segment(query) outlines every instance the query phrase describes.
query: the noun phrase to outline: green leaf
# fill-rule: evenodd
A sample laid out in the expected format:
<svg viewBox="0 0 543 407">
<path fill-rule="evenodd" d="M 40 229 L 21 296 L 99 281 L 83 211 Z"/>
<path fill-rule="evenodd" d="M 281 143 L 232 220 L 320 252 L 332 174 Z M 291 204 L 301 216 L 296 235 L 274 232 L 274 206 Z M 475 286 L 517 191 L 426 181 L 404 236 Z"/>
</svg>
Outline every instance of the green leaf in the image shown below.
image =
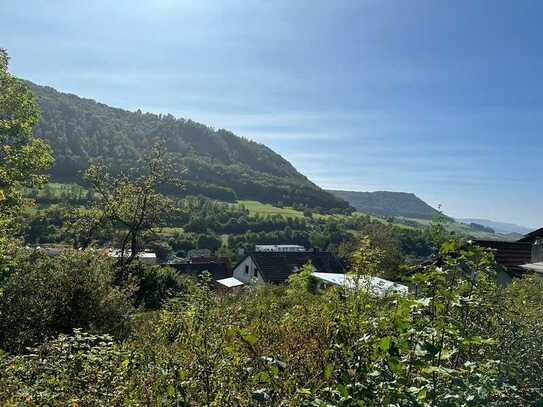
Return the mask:
<svg viewBox="0 0 543 407">
<path fill-rule="evenodd" d="M 426 399 L 427 393 L 425 388 L 421 388 L 417 395 L 417 400 L 422 401 Z"/>
<path fill-rule="evenodd" d="M 243 340 L 244 341 L 250 345 L 253 346 L 257 343 L 257 337 L 253 334 L 245 330 L 240 330 L 239 332 L 241 337 Z"/>
<path fill-rule="evenodd" d="M 325 366 L 324 373 L 324 378 L 325 380 L 329 380 L 332 376 L 332 375 L 334 368 L 333 364 L 329 363 Z"/>
<path fill-rule="evenodd" d="M 342 384 L 338 384 L 337 387 L 337 389 L 340 394 L 343 398 L 347 398 L 349 397 L 349 393 L 346 386 Z"/>
<path fill-rule="evenodd" d="M 446 360 L 450 359 L 451 356 L 456 353 L 456 349 L 451 349 L 445 348 L 441 350 L 440 360 Z"/>
<path fill-rule="evenodd" d="M 387 336 L 388 337 L 383 337 L 379 342 L 379 347 L 384 351 L 388 351 L 388 350 L 390 347 L 391 341 L 391 337 Z"/>
<path fill-rule="evenodd" d="M 253 383 L 270 383 L 271 381 L 271 379 L 268 373 L 263 371 L 256 373 L 253 378 Z"/>
<path fill-rule="evenodd" d="M 188 375 L 188 373 L 186 371 L 180 370 L 178 372 L 178 377 L 180 381 L 185 381 L 187 379 Z"/>
<path fill-rule="evenodd" d="M 402 369 L 402 364 L 401 362 L 398 358 L 394 357 L 393 357 L 388 360 L 388 362 L 389 366 L 392 371 L 396 373 L 400 373 Z"/>
<path fill-rule="evenodd" d="M 271 372 L 274 377 L 277 377 L 279 374 L 279 369 L 277 365 L 272 365 L 270 369 Z"/>
</svg>

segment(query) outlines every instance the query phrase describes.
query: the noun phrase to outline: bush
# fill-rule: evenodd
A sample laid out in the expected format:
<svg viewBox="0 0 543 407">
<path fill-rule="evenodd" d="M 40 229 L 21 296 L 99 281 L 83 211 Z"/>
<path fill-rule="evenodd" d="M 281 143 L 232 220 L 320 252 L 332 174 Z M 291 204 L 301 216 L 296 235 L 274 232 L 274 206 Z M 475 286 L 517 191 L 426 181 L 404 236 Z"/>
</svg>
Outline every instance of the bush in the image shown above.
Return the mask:
<svg viewBox="0 0 543 407">
<path fill-rule="evenodd" d="M 68 250 L 55 257 L 50 257 L 40 250 L 19 249 L 15 254 L 9 273 L 3 284 L 0 294 L 0 348 L 12 352 L 22 352 L 25 348 L 39 343 L 48 337 L 52 337 L 62 333 L 70 333 L 75 328 L 81 328 L 90 332 L 111 333 L 121 338 L 127 335 L 130 318 L 133 308 L 131 304 L 132 287 L 120 288 L 112 286 L 114 271 L 109 259 L 89 252 L 80 252 Z"/>
<path fill-rule="evenodd" d="M 503 300 L 494 317 L 499 320 L 499 324 L 493 334 L 497 341 L 495 352 L 491 357 L 502 361 L 499 376 L 500 381 L 508 384 L 508 396 L 519 405 L 528 400 L 541 402 L 543 398 L 543 340 L 543 323 L 541 319 L 543 312 L 543 279 L 537 275 L 526 275 L 521 279 L 517 279 L 505 290 Z"/>
<path fill-rule="evenodd" d="M 134 297 L 136 306 L 141 306 L 149 310 L 156 310 L 160 308 L 164 302 L 167 302 L 170 298 L 179 296 L 186 290 L 188 277 L 180 274 L 171 268 L 154 265 L 147 265 L 140 262 L 135 262 L 130 265 L 129 273 L 132 277 L 134 282 L 137 286 L 137 290 Z"/>
<path fill-rule="evenodd" d="M 28 356 L 0 357 L 0 404 L 4 406 L 27 405 L 45 406 L 61 405 L 80 406 L 113 405 L 123 405 L 129 368 L 127 361 L 128 353 L 113 342 L 113 338 L 108 335 L 91 335 L 75 329 L 73 336 L 62 335 L 32 350 Z"/>
</svg>

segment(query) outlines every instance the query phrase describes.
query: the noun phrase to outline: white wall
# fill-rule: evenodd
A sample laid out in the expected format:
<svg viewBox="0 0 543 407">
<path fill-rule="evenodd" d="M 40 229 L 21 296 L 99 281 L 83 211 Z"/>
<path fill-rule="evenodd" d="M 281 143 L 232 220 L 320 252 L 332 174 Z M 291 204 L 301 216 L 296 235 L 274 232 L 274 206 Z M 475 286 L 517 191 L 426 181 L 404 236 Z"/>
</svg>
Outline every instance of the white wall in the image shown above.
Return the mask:
<svg viewBox="0 0 543 407">
<path fill-rule="evenodd" d="M 543 262 L 543 238 L 539 238 L 535 243 L 532 248 L 532 262 Z"/>
<path fill-rule="evenodd" d="M 254 281 L 263 282 L 262 276 L 260 274 L 256 269 L 256 266 L 251 256 L 246 257 L 233 271 L 233 277 L 245 283 Z M 248 273 L 246 273 L 246 266 L 248 266 Z M 257 273 L 257 277 L 255 277 L 255 270 Z"/>
</svg>

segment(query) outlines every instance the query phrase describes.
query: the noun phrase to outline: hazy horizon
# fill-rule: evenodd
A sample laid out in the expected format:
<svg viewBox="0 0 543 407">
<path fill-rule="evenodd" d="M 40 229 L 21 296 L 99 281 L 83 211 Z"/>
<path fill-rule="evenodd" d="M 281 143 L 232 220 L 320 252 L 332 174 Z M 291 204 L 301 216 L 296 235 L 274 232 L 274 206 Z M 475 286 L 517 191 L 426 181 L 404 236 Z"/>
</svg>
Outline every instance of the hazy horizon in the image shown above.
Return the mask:
<svg viewBox="0 0 543 407">
<path fill-rule="evenodd" d="M 399 2 L 356 1 L 328 2 L 208 2 L 204 5 L 170 1 L 77 4 L 63 1 L 51 2 L 30 1 L 25 4 L 5 4 L 0 13 L 8 17 L 0 28 L 1 44 L 11 55 L 10 70 L 20 77 L 117 107 L 183 116 L 265 144 L 286 158 L 305 175 L 323 188 L 365 191 L 382 190 L 412 192 L 433 206 L 440 204 L 447 215 L 460 218 L 483 218 L 535 227 L 541 226 L 540 206 L 543 190 L 537 188 L 537 175 L 541 170 L 543 110 L 543 80 L 539 77 L 543 63 L 542 27 L 543 4 L 535 1 L 495 2 L 486 6 L 466 1 L 439 4 L 429 1 Z"/>
</svg>

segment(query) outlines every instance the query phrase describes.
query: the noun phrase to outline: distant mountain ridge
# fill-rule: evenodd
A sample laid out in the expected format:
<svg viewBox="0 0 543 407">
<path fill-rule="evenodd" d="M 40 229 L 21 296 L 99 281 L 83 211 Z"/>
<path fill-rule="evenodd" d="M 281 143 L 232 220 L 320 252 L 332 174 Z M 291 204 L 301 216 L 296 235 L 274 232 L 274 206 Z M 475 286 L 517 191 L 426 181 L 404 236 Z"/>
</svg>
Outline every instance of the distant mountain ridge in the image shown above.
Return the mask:
<svg viewBox="0 0 543 407">
<path fill-rule="evenodd" d="M 352 206 L 359 211 L 382 216 L 402 217 L 431 220 L 434 216 L 440 215 L 440 213 L 421 199 L 412 193 L 384 191 L 367 192 L 336 190 L 327 190 L 332 194 L 347 201 Z"/>
<path fill-rule="evenodd" d="M 262 202 L 305 205 L 312 208 L 332 209 L 337 208 L 345 209 L 349 207 L 348 203 L 323 190 L 297 171 L 289 162 L 266 146 L 237 136 L 226 130 L 217 130 L 188 119 L 178 119 L 172 116 L 129 111 L 113 107 L 71 94 L 61 93 L 50 87 L 46 87 L 27 82 L 36 96 L 43 116 L 33 132 L 44 139 L 53 147 L 56 162 L 51 171 L 53 179 L 60 182 L 81 182 L 81 173 L 94 160 L 100 159 L 115 169 L 125 168 L 144 158 L 156 141 L 163 140 L 177 167 L 187 169 L 184 194 L 200 194 L 213 198 L 228 201 L 240 199 L 256 200 Z"/>
<path fill-rule="evenodd" d="M 464 224 L 476 223 L 491 228 L 498 233 L 505 234 L 515 234 L 524 235 L 530 233 L 534 229 L 523 226 L 515 224 L 503 222 L 494 221 L 486 219 L 474 218 L 456 218 L 456 222 L 466 223 Z"/>
</svg>

